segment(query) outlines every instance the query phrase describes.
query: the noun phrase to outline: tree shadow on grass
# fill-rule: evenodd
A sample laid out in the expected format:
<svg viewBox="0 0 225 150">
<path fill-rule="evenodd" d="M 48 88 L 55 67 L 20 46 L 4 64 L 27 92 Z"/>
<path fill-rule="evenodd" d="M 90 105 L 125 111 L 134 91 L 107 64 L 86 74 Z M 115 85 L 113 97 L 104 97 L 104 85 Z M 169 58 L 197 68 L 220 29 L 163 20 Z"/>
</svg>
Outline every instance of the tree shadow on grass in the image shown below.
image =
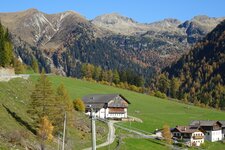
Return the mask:
<svg viewBox="0 0 225 150">
<path fill-rule="evenodd" d="M 166 144 L 161 141 L 152 139 L 146 139 L 146 140 L 155 144 L 161 145 L 162 146 L 166 146 Z"/>
<path fill-rule="evenodd" d="M 18 123 L 26 128 L 34 134 L 36 135 L 37 131 L 34 129 L 33 128 L 29 123 L 23 120 L 22 119 L 22 118 L 18 116 L 15 112 L 12 112 L 9 108 L 4 105 L 2 105 L 5 109 Z"/>
</svg>

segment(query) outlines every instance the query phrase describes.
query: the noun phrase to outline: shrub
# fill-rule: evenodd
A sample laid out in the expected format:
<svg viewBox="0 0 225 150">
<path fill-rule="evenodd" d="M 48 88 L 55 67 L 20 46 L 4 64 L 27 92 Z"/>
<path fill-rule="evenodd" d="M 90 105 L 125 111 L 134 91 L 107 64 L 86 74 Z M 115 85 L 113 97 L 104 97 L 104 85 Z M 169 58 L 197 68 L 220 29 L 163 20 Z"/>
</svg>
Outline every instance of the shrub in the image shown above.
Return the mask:
<svg viewBox="0 0 225 150">
<path fill-rule="evenodd" d="M 166 94 L 159 92 L 161 91 L 156 91 L 154 96 L 164 99 L 168 98 L 167 97 Z"/>
<path fill-rule="evenodd" d="M 85 110 L 85 106 L 82 100 L 81 99 L 77 99 L 73 101 L 74 107 L 75 110 L 78 111 L 84 112 Z"/>
</svg>

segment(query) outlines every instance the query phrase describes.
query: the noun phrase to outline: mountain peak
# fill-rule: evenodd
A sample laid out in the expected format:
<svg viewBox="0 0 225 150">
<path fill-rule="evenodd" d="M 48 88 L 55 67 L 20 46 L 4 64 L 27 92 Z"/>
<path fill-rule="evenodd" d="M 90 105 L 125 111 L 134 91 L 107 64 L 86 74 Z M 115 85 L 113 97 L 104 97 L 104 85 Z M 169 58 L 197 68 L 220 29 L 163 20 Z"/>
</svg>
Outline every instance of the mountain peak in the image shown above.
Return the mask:
<svg viewBox="0 0 225 150">
<path fill-rule="evenodd" d="M 35 8 L 31 8 L 26 10 L 25 11 L 25 12 L 30 13 L 36 13 L 40 11 Z"/>
<path fill-rule="evenodd" d="M 123 15 L 118 14 L 120 13 L 114 12 L 112 13 L 103 15 L 101 16 L 106 16 L 117 17 L 121 17 Z"/>
<path fill-rule="evenodd" d="M 78 12 L 71 10 L 67 10 L 69 11 L 65 11 L 64 13 L 76 15 L 81 17 L 86 18 L 84 17 L 80 14 Z"/>
<path fill-rule="evenodd" d="M 149 24 L 152 25 L 167 26 L 175 26 L 175 27 L 179 25 L 180 23 L 181 25 L 181 21 L 180 21 L 177 19 L 172 18 L 169 18 L 159 21 L 151 23 Z"/>
<path fill-rule="evenodd" d="M 173 18 L 166 18 L 168 19 L 164 19 L 163 21 L 168 22 L 174 24 L 180 24 L 182 22 L 180 20 Z"/>
<path fill-rule="evenodd" d="M 200 15 L 193 17 L 193 19 L 191 20 L 196 20 L 201 21 L 210 19 L 210 17 L 206 15 Z"/>
<path fill-rule="evenodd" d="M 137 23 L 137 22 L 130 18 L 123 16 L 118 13 L 113 13 L 109 14 L 105 14 L 100 16 L 98 16 L 92 21 L 96 23 L 97 22 L 105 24 L 114 24 L 123 23 L 121 22 L 126 23 Z"/>
</svg>

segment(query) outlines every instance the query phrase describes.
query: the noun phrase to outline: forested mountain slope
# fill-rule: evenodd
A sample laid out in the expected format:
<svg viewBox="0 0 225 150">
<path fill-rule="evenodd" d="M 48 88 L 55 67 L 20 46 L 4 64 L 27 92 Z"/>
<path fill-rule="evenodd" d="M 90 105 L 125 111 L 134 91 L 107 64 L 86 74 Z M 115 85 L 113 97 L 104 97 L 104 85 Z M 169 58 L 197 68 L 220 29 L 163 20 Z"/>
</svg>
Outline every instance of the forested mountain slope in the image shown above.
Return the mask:
<svg viewBox="0 0 225 150">
<path fill-rule="evenodd" d="M 32 60 L 36 59 L 39 63 L 39 68 L 44 68 L 48 72 L 54 72 L 63 75 L 80 77 L 80 66 L 84 63 L 90 63 L 108 70 L 116 69 L 120 70 L 131 69 L 135 74 L 143 76 L 147 79 L 153 74 L 172 63 L 174 61 L 179 59 L 183 54 L 187 53 L 187 50 L 192 44 L 201 39 L 219 23 L 224 18 L 212 18 L 205 16 L 198 16 L 183 23 L 175 19 L 166 19 L 161 21 L 150 23 L 139 23 L 130 18 L 122 16 L 118 14 L 110 14 L 99 16 L 94 19 L 89 21 L 84 17 L 73 11 L 69 11 L 56 14 L 47 14 L 34 9 L 30 9 L 25 11 L 10 13 L 0 13 L 0 19 L 3 25 L 9 29 L 13 43 L 15 54 L 19 57 L 28 65 L 32 65 Z"/>
<path fill-rule="evenodd" d="M 161 91 L 167 93 L 165 94 L 170 95 L 185 99 L 195 103 L 202 103 L 213 107 L 225 109 L 225 21 L 223 21 L 211 32 L 202 40 L 196 44 L 188 54 L 183 56 L 179 61 L 168 67 L 163 71 L 161 77 L 158 78 L 158 89 L 161 89 Z M 177 89 L 176 90 L 177 94 L 173 94 L 174 90 L 169 88 L 165 89 L 166 87 L 162 90 L 162 86 L 169 82 L 176 85 Z"/>
</svg>

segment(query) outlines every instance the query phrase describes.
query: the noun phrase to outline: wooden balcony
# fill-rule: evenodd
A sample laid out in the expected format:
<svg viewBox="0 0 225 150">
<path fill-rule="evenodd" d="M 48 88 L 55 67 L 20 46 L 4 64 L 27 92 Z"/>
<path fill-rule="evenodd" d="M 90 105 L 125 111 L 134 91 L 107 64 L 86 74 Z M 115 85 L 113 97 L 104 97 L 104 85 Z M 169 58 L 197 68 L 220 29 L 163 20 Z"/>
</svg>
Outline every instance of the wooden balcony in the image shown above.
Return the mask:
<svg viewBox="0 0 225 150">
<path fill-rule="evenodd" d="M 193 136 L 193 139 L 204 139 L 204 136 Z"/>
</svg>

